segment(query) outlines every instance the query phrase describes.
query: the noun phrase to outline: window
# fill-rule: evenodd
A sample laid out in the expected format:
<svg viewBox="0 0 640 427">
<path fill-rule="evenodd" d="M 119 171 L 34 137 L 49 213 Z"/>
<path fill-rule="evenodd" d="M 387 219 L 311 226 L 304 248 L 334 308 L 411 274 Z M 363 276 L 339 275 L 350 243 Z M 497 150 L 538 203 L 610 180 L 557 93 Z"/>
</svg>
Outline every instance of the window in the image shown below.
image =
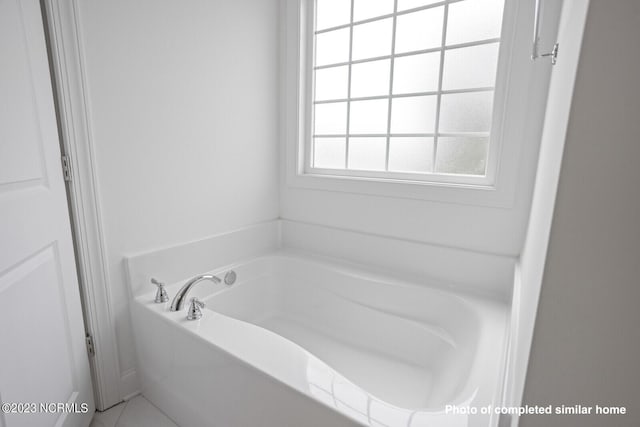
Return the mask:
<svg viewBox="0 0 640 427">
<path fill-rule="evenodd" d="M 305 171 L 321 175 L 436 182 L 483 184 L 492 173 L 490 158 L 495 155 L 497 144 L 492 132 L 494 96 L 503 14 L 504 0 L 315 0 L 313 11 L 311 62 L 309 69 L 310 84 L 309 109 L 310 123 L 305 139 Z"/>
</svg>

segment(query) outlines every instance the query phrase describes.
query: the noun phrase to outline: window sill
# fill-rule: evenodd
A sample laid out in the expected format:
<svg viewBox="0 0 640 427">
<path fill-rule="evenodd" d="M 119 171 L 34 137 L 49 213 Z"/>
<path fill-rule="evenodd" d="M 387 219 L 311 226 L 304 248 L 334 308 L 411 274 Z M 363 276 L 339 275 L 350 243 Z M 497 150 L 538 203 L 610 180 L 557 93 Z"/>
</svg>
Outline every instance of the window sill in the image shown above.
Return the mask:
<svg viewBox="0 0 640 427">
<path fill-rule="evenodd" d="M 489 185 L 456 184 L 452 183 L 419 181 L 334 175 L 325 175 L 299 172 L 287 174 L 287 187 L 301 189 L 350 193 L 373 196 L 406 199 L 412 199 L 442 203 L 447 203 L 504 208 L 509 208 L 513 205 L 512 194 L 508 189 Z"/>
</svg>

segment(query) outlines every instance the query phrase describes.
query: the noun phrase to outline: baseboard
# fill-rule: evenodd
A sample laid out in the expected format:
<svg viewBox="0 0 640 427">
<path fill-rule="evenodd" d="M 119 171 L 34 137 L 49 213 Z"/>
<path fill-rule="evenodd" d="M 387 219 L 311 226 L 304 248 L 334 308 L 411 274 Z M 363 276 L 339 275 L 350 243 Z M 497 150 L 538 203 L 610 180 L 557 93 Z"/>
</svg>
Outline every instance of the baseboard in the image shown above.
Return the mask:
<svg viewBox="0 0 640 427">
<path fill-rule="evenodd" d="M 129 400 L 132 398 L 141 393 L 140 387 L 137 375 L 135 368 L 131 368 L 122 373 L 120 380 L 120 391 L 123 402 Z"/>
</svg>

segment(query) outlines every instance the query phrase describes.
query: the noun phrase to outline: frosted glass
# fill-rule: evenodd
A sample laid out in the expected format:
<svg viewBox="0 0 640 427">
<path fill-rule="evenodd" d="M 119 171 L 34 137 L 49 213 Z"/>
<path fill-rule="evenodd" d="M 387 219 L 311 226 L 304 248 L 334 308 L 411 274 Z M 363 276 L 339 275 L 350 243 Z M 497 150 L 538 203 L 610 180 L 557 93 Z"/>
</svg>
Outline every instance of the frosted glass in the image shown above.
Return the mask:
<svg viewBox="0 0 640 427">
<path fill-rule="evenodd" d="M 456 94 L 443 94 L 441 100 L 441 104 L 439 132 L 488 132 L 491 126 L 493 95 L 493 91 L 466 93 Z"/>
<path fill-rule="evenodd" d="M 345 28 L 316 35 L 315 65 L 317 66 L 338 63 L 347 62 L 349 58 L 349 29 Z"/>
<path fill-rule="evenodd" d="M 426 173 L 433 171 L 433 138 L 429 137 L 414 138 L 410 137 L 395 137 L 390 139 L 390 147 L 388 171 Z"/>
<path fill-rule="evenodd" d="M 394 72 L 393 93 L 397 94 L 436 91 L 438 87 L 438 83 L 440 62 L 440 51 L 434 53 L 422 54 L 395 58 L 394 65 Z"/>
<path fill-rule="evenodd" d="M 504 0 L 466 0 L 459 2 L 450 4 L 448 13 L 447 34 L 446 41 L 447 45 L 476 41 L 487 39 L 500 37 L 501 29 Z"/>
<path fill-rule="evenodd" d="M 486 161 L 488 149 L 488 138 L 440 137 L 438 141 L 436 157 L 436 172 L 443 173 L 477 175 L 485 175 Z"/>
<path fill-rule="evenodd" d="M 316 30 L 320 30 L 350 23 L 351 4 L 349 0 L 317 0 L 316 5 Z"/>
<path fill-rule="evenodd" d="M 349 138 L 349 148 L 348 169 L 371 170 L 384 170 L 386 159 L 386 138 L 382 137 L 369 138 L 361 137 Z"/>
<path fill-rule="evenodd" d="M 436 113 L 436 96 L 423 96 L 419 97 L 394 98 L 392 101 L 392 110 L 391 133 L 433 133 L 434 129 Z"/>
<path fill-rule="evenodd" d="M 314 126 L 314 134 L 346 134 L 346 120 L 347 102 L 340 102 L 336 103 L 319 104 L 315 105 Z"/>
<path fill-rule="evenodd" d="M 447 50 L 445 53 L 443 76 L 443 90 L 456 89 L 461 89 L 485 87 L 491 87 L 495 84 L 498 53 L 498 42 L 489 44 L 463 48 Z"/>
<path fill-rule="evenodd" d="M 437 47 L 441 46 L 442 40 L 443 12 L 443 7 L 437 7 L 416 12 L 398 16 L 396 26 L 396 42 L 395 53 L 401 53 Z"/>
<path fill-rule="evenodd" d="M 388 99 L 380 99 L 378 100 L 356 101 L 351 102 L 350 113 L 350 133 L 353 134 L 387 133 L 387 123 Z"/>
<path fill-rule="evenodd" d="M 352 54 L 354 60 L 363 59 L 388 55 L 391 53 L 392 36 L 392 19 L 389 18 L 369 23 L 356 25 L 353 28 L 353 50 Z"/>
<path fill-rule="evenodd" d="M 442 0 L 398 0 L 398 9 L 399 11 L 411 9 L 431 4 L 440 2 Z"/>
<path fill-rule="evenodd" d="M 314 138 L 314 167 L 318 168 L 337 169 L 344 169 L 345 165 L 346 145 L 346 138 Z"/>
<path fill-rule="evenodd" d="M 315 100 L 321 100 L 342 99 L 347 98 L 348 92 L 348 66 L 340 66 L 316 70 L 315 75 Z"/>
<path fill-rule="evenodd" d="M 394 4 L 394 0 L 355 0 L 354 5 L 354 21 L 358 21 L 370 18 L 376 17 L 393 13 Z"/>
<path fill-rule="evenodd" d="M 387 95 L 389 91 L 390 60 L 381 60 L 355 64 L 352 65 L 351 90 L 351 97 L 363 97 L 370 96 Z"/>
</svg>

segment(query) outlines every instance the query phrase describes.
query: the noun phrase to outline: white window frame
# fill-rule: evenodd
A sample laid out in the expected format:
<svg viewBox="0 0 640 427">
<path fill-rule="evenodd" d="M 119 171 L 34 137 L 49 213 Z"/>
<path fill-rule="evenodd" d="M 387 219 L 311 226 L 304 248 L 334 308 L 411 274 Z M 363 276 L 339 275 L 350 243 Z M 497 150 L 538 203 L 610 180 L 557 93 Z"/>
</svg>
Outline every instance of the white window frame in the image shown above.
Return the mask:
<svg viewBox="0 0 640 427">
<path fill-rule="evenodd" d="M 438 131 L 441 97 L 445 94 L 474 93 L 490 91 L 495 93 L 495 86 L 453 90 L 442 90 L 443 72 L 445 56 L 443 52 L 460 48 L 494 44 L 500 42 L 500 37 L 452 45 L 448 45 L 416 51 L 397 53 L 393 50 L 389 55 L 353 61 L 350 57 L 347 62 L 314 67 L 313 35 L 343 28 L 351 28 L 351 39 L 355 25 L 391 18 L 395 24 L 397 17 L 420 11 L 443 7 L 445 23 L 442 28 L 442 37 L 443 43 L 447 29 L 448 8 L 450 4 L 458 3 L 464 0 L 443 0 L 443 1 L 367 19 L 317 31 L 313 30 L 314 15 L 313 6 L 307 9 L 309 28 L 313 28 L 309 38 L 313 41 L 308 45 L 305 54 L 307 77 L 310 83 L 305 97 L 311 105 L 344 101 L 373 100 L 378 99 L 389 100 L 388 113 L 387 134 L 361 135 L 348 133 L 344 135 L 331 135 L 331 137 L 346 137 L 348 147 L 349 138 L 366 136 L 387 138 L 386 154 L 388 163 L 390 137 L 427 137 L 434 138 L 434 154 L 439 137 L 490 137 L 484 175 L 449 174 L 433 172 L 421 173 L 343 169 L 325 169 L 312 166 L 314 140 L 313 135 L 313 115 L 310 111 L 305 119 L 308 124 L 307 136 L 303 139 L 305 156 L 304 169 L 307 174 L 365 177 L 383 179 L 393 179 L 409 181 L 423 181 L 433 183 L 481 185 L 490 186 L 494 183 L 496 153 L 499 148 L 499 138 L 493 138 L 493 132 L 469 132 L 447 133 Z M 436 52 L 440 52 L 440 67 L 437 91 L 427 92 L 392 94 L 359 98 L 351 97 L 340 100 L 314 101 L 313 90 L 314 70 L 387 59 L 391 61 L 391 72 L 388 78 L 393 79 L 393 65 L 396 58 Z M 391 129 L 391 99 L 409 97 L 413 96 L 437 96 L 437 109 L 435 120 L 435 132 L 415 134 L 392 134 Z M 501 126 L 501 111 L 494 111 L 492 118 L 492 128 Z M 347 130 L 349 127 L 349 113 L 347 113 Z M 354 0 L 350 0 L 353 8 Z M 311 1 L 312 6 L 317 2 Z M 347 151 L 346 158 L 350 155 Z"/>
<path fill-rule="evenodd" d="M 494 96 L 493 113 L 486 173 L 485 177 L 445 174 L 400 174 L 361 171 L 320 169 L 310 167 L 312 123 L 313 20 L 314 0 L 284 0 L 282 11 L 285 23 L 282 34 L 283 56 L 283 70 L 281 83 L 284 95 L 282 125 L 284 142 L 285 184 L 290 187 L 426 200 L 432 201 L 508 208 L 514 205 L 518 180 L 522 175 L 531 180 L 535 168 L 550 69 L 550 64 L 535 64 L 530 61 L 529 54 L 533 17 L 533 2 L 522 0 L 505 0 L 503 25 Z M 431 6 L 451 4 L 462 0 L 445 0 Z"/>
</svg>

